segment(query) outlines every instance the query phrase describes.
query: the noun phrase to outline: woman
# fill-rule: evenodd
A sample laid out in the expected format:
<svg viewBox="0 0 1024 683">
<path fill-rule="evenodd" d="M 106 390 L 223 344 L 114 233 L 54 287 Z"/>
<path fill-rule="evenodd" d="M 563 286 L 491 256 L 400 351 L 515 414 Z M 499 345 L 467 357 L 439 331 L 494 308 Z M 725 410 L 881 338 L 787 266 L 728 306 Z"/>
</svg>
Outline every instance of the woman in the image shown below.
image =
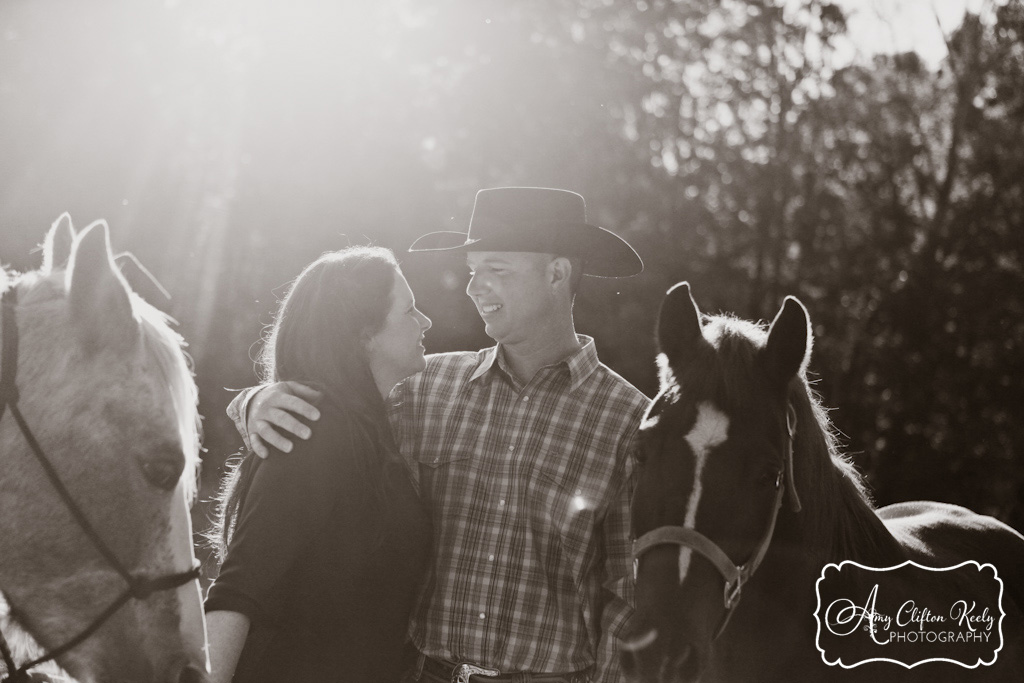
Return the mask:
<svg viewBox="0 0 1024 683">
<path fill-rule="evenodd" d="M 260 361 L 266 381 L 294 381 L 315 386 L 321 393 L 319 426 L 308 441 L 298 442 L 291 454 L 274 454 L 265 461 L 249 453 L 228 479 L 222 495 L 220 530 L 226 552 L 218 579 L 211 588 L 206 603 L 213 682 L 338 681 L 368 683 L 394 683 L 401 676 L 401 655 L 415 592 L 429 553 L 429 519 L 419 501 L 388 431 L 385 399 L 397 382 L 425 368 L 423 334 L 432 324 L 415 306 L 413 295 L 390 250 L 361 246 L 325 255 L 303 270 L 283 302 Z"/>
</svg>

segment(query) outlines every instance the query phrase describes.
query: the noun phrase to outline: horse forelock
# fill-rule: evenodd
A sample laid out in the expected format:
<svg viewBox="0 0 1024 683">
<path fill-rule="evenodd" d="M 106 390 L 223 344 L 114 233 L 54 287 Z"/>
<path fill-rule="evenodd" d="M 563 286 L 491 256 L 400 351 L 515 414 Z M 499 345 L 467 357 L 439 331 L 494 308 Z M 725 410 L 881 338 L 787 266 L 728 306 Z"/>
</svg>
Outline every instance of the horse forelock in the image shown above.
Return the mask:
<svg viewBox="0 0 1024 683">
<path fill-rule="evenodd" d="M 663 381 L 662 395 L 683 396 L 689 402 L 710 401 L 727 413 L 744 414 L 756 407 L 752 402 L 764 400 L 762 392 L 752 391 L 751 382 L 761 375 L 757 369 L 768 335 L 766 325 L 755 323 L 728 315 L 706 316 L 703 328 L 704 337 L 713 350 L 692 363 L 674 364 L 668 359 L 658 359 Z M 809 383 L 805 370 L 792 380 L 789 391 L 789 399 L 797 413 L 798 433 L 801 437 L 795 443 L 794 466 L 802 496 L 819 492 L 825 507 L 837 508 L 828 504 L 828 499 L 840 501 L 846 508 L 860 511 L 873 509 L 873 503 L 864 479 L 848 455 L 841 450 L 837 432 L 818 396 Z M 807 463 L 818 463 L 809 468 Z"/>
<path fill-rule="evenodd" d="M 755 368 L 759 353 L 767 337 L 763 327 L 745 320 L 724 314 L 704 317 L 703 336 L 707 344 L 693 350 L 693 354 L 685 358 L 673 359 L 661 354 L 658 361 L 662 392 L 666 394 L 680 394 L 695 402 L 710 400 L 723 409 L 739 412 L 746 409 L 750 394 L 750 379 L 756 375 Z"/>
<path fill-rule="evenodd" d="M 757 374 L 756 368 L 768 336 L 767 326 L 727 315 L 710 316 L 704 327 L 704 336 L 716 351 L 715 362 L 698 364 L 679 382 L 703 384 L 707 396 L 720 400 L 723 408 L 738 403 L 745 403 L 757 392 L 751 392 L 750 382 Z M 849 479 L 865 502 L 871 502 L 864 480 L 848 456 L 841 451 L 837 431 L 820 399 L 808 380 L 806 371 L 801 371 L 791 384 L 789 398 L 798 414 L 798 425 L 814 425 L 814 431 L 820 435 L 818 439 L 804 439 L 800 444 L 807 452 L 797 454 L 810 458 L 821 458 L 823 454 L 845 478 Z"/>
</svg>

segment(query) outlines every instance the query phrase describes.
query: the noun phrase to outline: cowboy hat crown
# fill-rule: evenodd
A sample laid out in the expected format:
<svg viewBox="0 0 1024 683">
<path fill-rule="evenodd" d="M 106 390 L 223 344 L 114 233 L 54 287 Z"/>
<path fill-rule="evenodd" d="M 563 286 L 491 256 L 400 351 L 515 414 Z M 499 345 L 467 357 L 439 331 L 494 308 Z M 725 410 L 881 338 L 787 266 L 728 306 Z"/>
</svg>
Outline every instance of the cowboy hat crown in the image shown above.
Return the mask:
<svg viewBox="0 0 1024 683">
<path fill-rule="evenodd" d="M 477 193 L 468 233 L 447 231 L 433 232 L 418 238 L 409 248 L 410 252 L 437 251 L 518 251 L 546 253 L 581 258 L 584 274 L 599 277 L 630 277 L 643 271 L 642 261 L 633 248 L 624 240 L 610 231 L 587 222 L 584 198 L 577 193 L 561 189 L 522 187 L 504 187 L 481 190 Z"/>
</svg>

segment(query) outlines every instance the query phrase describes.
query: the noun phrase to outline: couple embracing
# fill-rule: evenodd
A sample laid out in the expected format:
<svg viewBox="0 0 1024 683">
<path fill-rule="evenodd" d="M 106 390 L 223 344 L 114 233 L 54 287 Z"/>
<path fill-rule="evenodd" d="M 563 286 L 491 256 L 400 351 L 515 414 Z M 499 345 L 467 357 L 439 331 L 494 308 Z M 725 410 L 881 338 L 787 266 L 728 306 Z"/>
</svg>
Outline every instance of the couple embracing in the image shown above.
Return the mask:
<svg viewBox="0 0 1024 683">
<path fill-rule="evenodd" d="M 303 270 L 280 307 L 262 362 L 268 386 L 243 392 L 228 410 L 252 449 L 225 485 L 221 523 L 226 550 L 219 577 L 208 593 L 207 609 L 214 680 L 472 683 L 616 683 L 620 678 L 615 638 L 632 612 L 629 511 L 636 432 L 648 401 L 638 390 L 598 361 L 593 339 L 574 332 L 572 302 L 583 275 L 627 278 L 643 267 L 633 248 L 615 234 L 587 223 L 583 198 L 569 191 L 535 188 L 497 188 L 478 192 L 468 233 L 433 233 L 417 240 L 409 251 L 456 250 L 464 252 L 472 275 L 467 290 L 497 346 L 477 352 L 442 353 L 424 358 L 423 335 L 430 327 L 390 251 L 359 247 L 325 255 Z"/>
</svg>

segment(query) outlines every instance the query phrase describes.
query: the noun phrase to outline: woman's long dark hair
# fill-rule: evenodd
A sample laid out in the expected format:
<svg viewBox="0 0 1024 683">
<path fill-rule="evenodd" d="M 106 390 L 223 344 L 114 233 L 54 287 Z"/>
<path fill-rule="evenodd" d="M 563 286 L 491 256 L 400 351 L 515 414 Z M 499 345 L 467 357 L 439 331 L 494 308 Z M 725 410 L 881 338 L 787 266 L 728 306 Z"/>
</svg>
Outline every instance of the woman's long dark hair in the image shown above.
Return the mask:
<svg viewBox="0 0 1024 683">
<path fill-rule="evenodd" d="M 378 481 L 382 480 L 386 461 L 396 457 L 388 426 L 385 405 L 371 373 L 365 343 L 382 328 L 392 305 L 391 294 L 399 269 L 392 251 L 377 247 L 354 247 L 323 255 L 304 269 L 296 279 L 282 302 L 259 358 L 263 382 L 296 381 L 315 388 L 352 418 L 352 422 L 364 437 L 349 457 L 362 457 L 360 465 Z M 249 452 L 225 477 L 221 490 L 218 520 L 212 537 L 222 562 L 242 504 L 258 463 L 258 457 Z"/>
</svg>

